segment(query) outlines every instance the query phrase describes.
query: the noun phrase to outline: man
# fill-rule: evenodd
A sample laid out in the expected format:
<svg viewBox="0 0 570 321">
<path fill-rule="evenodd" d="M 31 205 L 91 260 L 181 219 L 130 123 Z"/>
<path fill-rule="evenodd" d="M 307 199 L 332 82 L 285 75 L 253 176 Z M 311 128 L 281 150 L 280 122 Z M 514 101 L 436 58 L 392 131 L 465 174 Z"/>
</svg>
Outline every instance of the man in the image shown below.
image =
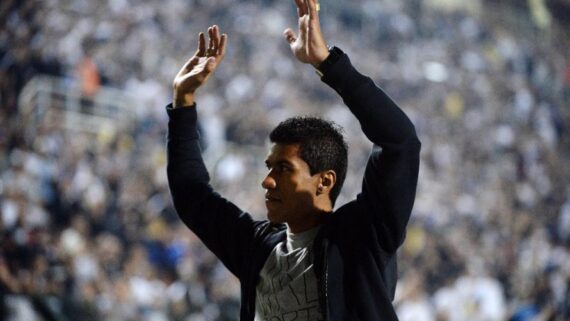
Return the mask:
<svg viewBox="0 0 570 321">
<path fill-rule="evenodd" d="M 299 34 L 287 28 L 285 37 L 297 59 L 316 68 L 324 82 L 337 91 L 359 122 L 364 133 L 374 144 L 364 175 L 361 193 L 352 201 L 332 211 L 346 172 L 347 147 L 335 124 L 315 118 L 297 117 L 283 122 L 269 134 L 273 144 L 266 160 L 268 175 L 261 183 L 266 192 L 267 221 L 257 221 L 215 192 L 209 184 L 209 177 L 201 156 L 196 127 L 197 116 L 194 93 L 212 74 L 224 56 L 227 40 L 216 25 L 208 29 L 209 39 L 207 48 L 204 34 L 200 33 L 198 50 L 179 72 L 173 83 L 174 91 L 173 103 L 167 109 L 169 115 L 168 152 L 168 178 L 175 207 L 181 219 L 241 281 L 241 320 L 397 320 L 392 303 L 396 281 L 396 250 L 402 244 L 415 196 L 419 164 L 420 143 L 411 122 L 389 97 L 368 78 L 356 72 L 346 54 L 336 48 L 329 50 L 321 33 L 316 0 L 296 0 L 299 16 Z"/>
</svg>

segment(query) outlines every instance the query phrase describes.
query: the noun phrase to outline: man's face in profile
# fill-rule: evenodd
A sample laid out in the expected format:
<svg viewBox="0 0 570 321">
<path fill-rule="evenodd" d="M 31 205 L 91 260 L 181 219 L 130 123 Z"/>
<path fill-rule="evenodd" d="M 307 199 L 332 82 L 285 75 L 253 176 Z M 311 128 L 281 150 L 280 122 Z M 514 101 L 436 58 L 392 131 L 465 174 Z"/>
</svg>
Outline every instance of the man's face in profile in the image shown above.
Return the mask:
<svg viewBox="0 0 570 321">
<path fill-rule="evenodd" d="M 293 231 L 295 226 L 303 226 L 305 221 L 310 220 L 310 216 L 315 214 L 317 210 L 315 203 L 317 195 L 317 189 L 319 182 L 319 174 L 311 175 L 309 166 L 304 160 L 299 157 L 300 144 L 281 144 L 277 143 L 272 145 L 266 163 L 269 172 L 262 182 L 262 187 L 266 190 L 265 199 L 265 203 L 268 211 L 267 215 L 269 220 L 274 223 L 287 223 Z"/>
</svg>

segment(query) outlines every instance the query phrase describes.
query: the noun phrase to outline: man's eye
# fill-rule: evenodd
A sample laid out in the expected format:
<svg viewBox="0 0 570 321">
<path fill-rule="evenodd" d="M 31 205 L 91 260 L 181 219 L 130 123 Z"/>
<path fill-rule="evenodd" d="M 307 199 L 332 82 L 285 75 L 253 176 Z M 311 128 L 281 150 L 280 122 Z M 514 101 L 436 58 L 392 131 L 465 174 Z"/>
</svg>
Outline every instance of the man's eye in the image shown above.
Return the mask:
<svg viewBox="0 0 570 321">
<path fill-rule="evenodd" d="M 273 166 L 269 164 L 266 164 L 266 167 L 268 171 L 273 171 L 278 172 L 278 173 L 291 171 L 291 168 L 285 164 L 280 164 Z"/>
</svg>

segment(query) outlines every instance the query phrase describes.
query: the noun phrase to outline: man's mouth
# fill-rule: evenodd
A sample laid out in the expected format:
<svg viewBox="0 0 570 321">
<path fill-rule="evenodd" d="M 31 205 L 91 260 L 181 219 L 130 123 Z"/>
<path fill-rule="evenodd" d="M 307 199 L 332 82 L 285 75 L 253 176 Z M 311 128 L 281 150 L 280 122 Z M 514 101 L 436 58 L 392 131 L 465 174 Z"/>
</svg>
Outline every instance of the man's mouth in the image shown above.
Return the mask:
<svg viewBox="0 0 570 321">
<path fill-rule="evenodd" d="M 282 201 L 278 198 L 274 196 L 270 195 L 267 195 L 266 193 L 265 197 L 265 201 L 268 202 L 279 202 Z"/>
</svg>

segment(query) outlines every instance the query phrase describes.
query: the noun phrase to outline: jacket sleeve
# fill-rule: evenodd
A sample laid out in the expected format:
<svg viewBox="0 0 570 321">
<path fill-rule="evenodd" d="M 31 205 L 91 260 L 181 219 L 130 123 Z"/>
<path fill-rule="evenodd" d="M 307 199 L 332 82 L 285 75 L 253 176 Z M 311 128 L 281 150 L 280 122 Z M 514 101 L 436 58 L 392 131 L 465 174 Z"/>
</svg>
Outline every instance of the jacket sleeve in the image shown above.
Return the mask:
<svg viewBox="0 0 570 321">
<path fill-rule="evenodd" d="M 248 257 L 247 253 L 251 246 L 253 239 L 255 223 L 250 215 L 244 212 L 215 192 L 209 183 L 209 175 L 202 159 L 197 128 L 197 116 L 196 107 L 172 108 L 169 104 L 167 111 L 169 117 L 167 141 L 167 174 L 169 186 L 175 209 L 181 219 L 224 264 L 236 277 L 241 278 L 240 267 L 243 267 L 242 261 Z"/>
<path fill-rule="evenodd" d="M 338 92 L 345 103 L 358 120 L 365 135 L 374 145 L 365 170 L 361 192 L 357 197 L 357 201 L 365 211 L 366 223 L 371 222 L 376 229 L 380 245 L 385 250 L 390 253 L 394 253 L 403 242 L 407 225 L 412 209 L 415 198 L 419 168 L 419 154 L 421 145 L 411 121 L 397 105 L 369 78 L 359 73 L 352 65 L 347 55 L 343 54 L 323 75 L 322 80 Z"/>
</svg>

